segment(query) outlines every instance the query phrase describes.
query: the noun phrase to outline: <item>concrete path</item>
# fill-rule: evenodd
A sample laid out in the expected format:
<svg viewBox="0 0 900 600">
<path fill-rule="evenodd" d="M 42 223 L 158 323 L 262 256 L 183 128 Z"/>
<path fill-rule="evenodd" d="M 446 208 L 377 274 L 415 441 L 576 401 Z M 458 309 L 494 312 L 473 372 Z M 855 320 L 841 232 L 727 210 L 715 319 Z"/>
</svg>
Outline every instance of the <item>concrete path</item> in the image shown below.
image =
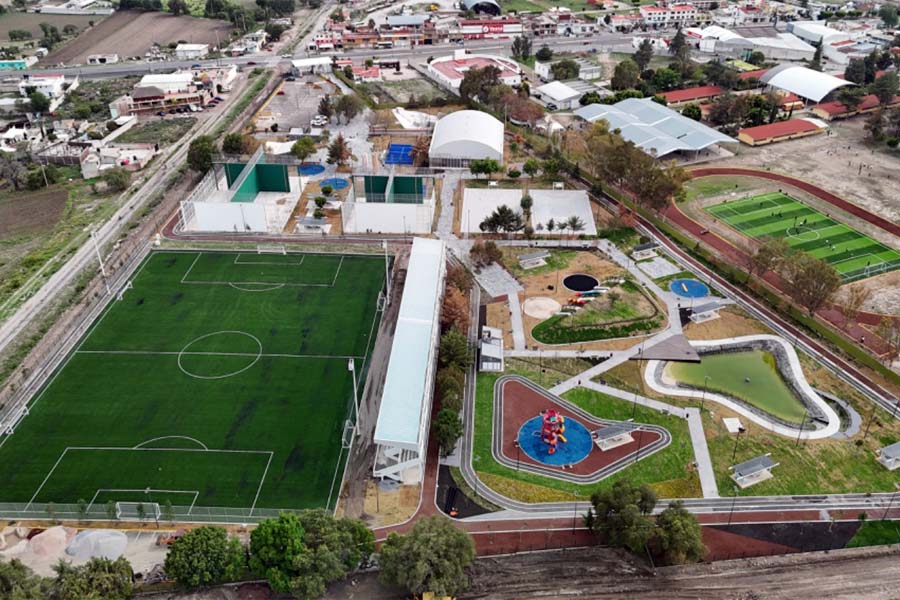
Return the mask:
<svg viewBox="0 0 900 600">
<path fill-rule="evenodd" d="M 514 346 L 514 350 L 524 350 L 526 347 L 526 340 L 519 299 L 517 290 L 507 294 L 511 321 Z"/>
</svg>

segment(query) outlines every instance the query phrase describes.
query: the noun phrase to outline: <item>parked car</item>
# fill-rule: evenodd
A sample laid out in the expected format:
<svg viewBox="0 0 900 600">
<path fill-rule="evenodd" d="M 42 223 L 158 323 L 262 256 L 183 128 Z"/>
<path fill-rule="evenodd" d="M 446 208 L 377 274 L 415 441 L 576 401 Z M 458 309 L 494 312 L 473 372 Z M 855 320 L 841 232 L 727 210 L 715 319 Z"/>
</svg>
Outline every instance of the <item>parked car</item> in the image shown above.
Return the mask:
<svg viewBox="0 0 900 600">
<path fill-rule="evenodd" d="M 548 110 L 549 110 L 553 111 L 558 110 L 558 106 L 556 104 L 552 103 L 548 103 L 547 106 Z"/>
<path fill-rule="evenodd" d="M 191 69 L 201 69 L 203 68 L 202 64 L 198 63 L 196 63 L 191 66 Z"/>
<path fill-rule="evenodd" d="M 278 90 L 277 95 L 285 95 L 285 91 L 283 90 Z"/>
<path fill-rule="evenodd" d="M 246 64 L 246 65 L 251 66 L 255 66 L 258 64 L 254 61 L 248 61 Z"/>
</svg>

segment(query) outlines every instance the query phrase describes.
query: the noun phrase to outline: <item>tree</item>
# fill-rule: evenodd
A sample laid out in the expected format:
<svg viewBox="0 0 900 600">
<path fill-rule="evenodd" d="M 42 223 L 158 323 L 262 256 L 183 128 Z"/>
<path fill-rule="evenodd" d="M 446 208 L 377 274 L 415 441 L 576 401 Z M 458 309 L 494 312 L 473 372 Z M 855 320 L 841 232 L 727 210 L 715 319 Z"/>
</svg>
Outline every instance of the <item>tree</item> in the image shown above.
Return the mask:
<svg viewBox="0 0 900 600">
<path fill-rule="evenodd" d="M 845 69 L 844 78 L 847 81 L 859 84 L 865 84 L 866 76 L 866 68 L 864 59 L 852 58 Z"/>
<path fill-rule="evenodd" d="M 669 91 L 678 87 L 681 83 L 682 78 L 679 72 L 669 68 L 663 68 L 657 70 L 654 74 L 652 80 L 653 87 L 658 91 Z"/>
<path fill-rule="evenodd" d="M 885 3 L 880 6 L 879 15 L 885 27 L 892 29 L 897 27 L 898 23 L 898 8 L 894 5 Z"/>
<path fill-rule="evenodd" d="M 499 172 L 501 169 L 499 162 L 494 159 L 487 158 L 489 159 L 475 159 L 470 161 L 469 166 L 470 172 L 477 177 L 479 174 L 486 174 L 490 180 L 492 174 Z"/>
<path fill-rule="evenodd" d="M 539 162 L 533 158 L 529 158 L 524 162 L 522 170 L 530 177 L 534 177 L 539 172 L 540 168 Z"/>
<path fill-rule="evenodd" d="M 502 259 L 502 252 L 495 242 L 489 240 L 486 242 L 476 241 L 470 251 L 470 255 L 477 267 L 489 265 Z"/>
<path fill-rule="evenodd" d="M 174 16 L 178 16 L 182 14 L 189 14 L 189 8 L 185 0 L 169 0 L 168 7 L 169 12 Z"/>
<path fill-rule="evenodd" d="M 460 84 L 459 91 L 460 97 L 465 101 L 469 101 L 484 98 L 487 92 L 501 83 L 500 78 L 501 71 L 498 68 L 491 65 L 483 68 L 474 68 L 466 71 Z"/>
<path fill-rule="evenodd" d="M 411 154 L 413 161 L 413 166 L 418 167 L 427 166 L 429 159 L 430 141 L 428 137 L 422 136 L 418 136 L 414 142 Z"/>
<path fill-rule="evenodd" d="M 187 156 L 187 162 L 190 169 L 200 174 L 204 174 L 212 168 L 212 158 L 215 151 L 215 145 L 212 137 L 206 135 L 202 135 L 195 138 L 190 144 Z"/>
<path fill-rule="evenodd" d="M 537 52 L 535 56 L 536 59 L 541 62 L 548 62 L 552 60 L 553 54 L 552 50 L 546 45 L 543 45 Z"/>
<path fill-rule="evenodd" d="M 520 35 L 514 38 L 511 48 L 512 56 L 518 60 L 522 61 L 526 61 L 530 58 L 532 51 L 532 43 L 529 38 Z"/>
<path fill-rule="evenodd" d="M 451 286 L 463 292 L 467 292 L 472 288 L 473 282 L 472 276 L 466 268 L 460 265 L 452 265 L 447 268 L 446 277 L 447 286 Z"/>
<path fill-rule="evenodd" d="M 444 297 L 441 312 L 441 324 L 446 330 L 454 326 L 462 331 L 467 331 L 470 323 L 470 315 L 468 301 L 464 293 L 455 287 L 451 287 L 447 291 Z"/>
<path fill-rule="evenodd" d="M 226 529 L 216 526 L 203 526 L 189 531 L 170 546 L 165 561 L 165 572 L 168 577 L 175 580 L 179 585 L 192 588 L 217 584 L 238 579 L 243 573 L 246 567 L 246 553 L 238 538 L 229 538 Z"/>
<path fill-rule="evenodd" d="M 11 154 L 4 152 L 0 152 L 0 178 L 7 181 L 12 184 L 15 191 L 19 191 L 23 185 L 26 174 L 26 170 L 22 163 Z"/>
<path fill-rule="evenodd" d="M 351 156 L 350 148 L 342 134 L 339 134 L 331 143 L 328 148 L 328 153 L 327 162 L 330 164 L 336 164 L 339 166 L 344 166 Z"/>
<path fill-rule="evenodd" d="M 294 142 L 291 148 L 291 154 L 299 160 L 303 161 L 316 152 L 316 145 L 313 139 L 309 137 L 303 137 Z"/>
<path fill-rule="evenodd" d="M 696 103 L 690 103 L 683 107 L 681 113 L 682 115 L 696 121 L 700 121 L 702 117 L 702 112 L 700 108 Z"/>
<path fill-rule="evenodd" d="M 670 54 L 677 56 L 683 49 L 683 48 L 687 47 L 687 42 L 683 31 L 680 27 L 677 31 L 675 36 L 670 40 L 669 45 L 669 50 Z"/>
<path fill-rule="evenodd" d="M 642 72 L 648 68 L 654 53 L 652 41 L 648 38 L 644 38 L 633 55 L 633 60 L 638 67 L 640 72 Z"/>
<path fill-rule="evenodd" d="M 565 221 L 565 229 L 571 230 L 573 236 L 578 232 L 583 230 L 585 225 L 584 221 L 576 215 L 572 215 L 569 219 Z"/>
<path fill-rule="evenodd" d="M 740 83 L 740 78 L 737 72 L 719 62 L 710 62 L 704 68 L 704 74 L 707 84 L 716 85 L 728 90 L 732 90 Z"/>
<path fill-rule="evenodd" d="M 329 96 L 323 96 L 320 101 L 318 105 L 318 114 L 319 114 L 329 119 L 333 114 L 333 108 Z"/>
<path fill-rule="evenodd" d="M 564 59 L 552 64 L 550 70 L 555 80 L 565 80 L 578 78 L 580 70 L 578 63 L 571 59 Z"/>
<path fill-rule="evenodd" d="M 413 594 L 419 595 L 428 592 L 434 592 L 436 596 L 454 596 L 465 590 L 469 583 L 466 569 L 473 561 L 475 554 L 475 546 L 469 534 L 456 528 L 448 518 L 437 516 L 419 520 L 408 534 L 401 536 L 395 533 L 390 534 L 380 550 L 379 561 L 381 569 L 380 578 L 383 583 L 401 586 Z"/>
<path fill-rule="evenodd" d="M 872 295 L 872 289 L 864 285 L 849 286 L 845 299 L 841 305 L 842 312 L 847 320 L 853 320 L 857 318 L 863 307 Z"/>
<path fill-rule="evenodd" d="M 603 536 L 612 545 L 627 548 L 633 552 L 641 552 L 652 535 L 653 522 L 647 517 L 655 506 L 657 501 L 655 493 L 646 485 L 637 486 L 629 480 L 618 480 L 612 487 L 603 489 L 593 494 L 591 500 L 595 516 L 594 521 L 595 531 Z"/>
<path fill-rule="evenodd" d="M 441 456 L 445 457 L 450 455 L 456 447 L 457 442 L 463 433 L 463 424 L 459 416 L 458 411 L 446 406 L 440 410 L 434 420 L 433 426 L 435 438 L 439 445 Z"/>
<path fill-rule="evenodd" d="M 848 113 L 852 113 L 856 111 L 866 95 L 864 89 L 858 86 L 843 86 L 838 93 L 837 99 L 845 108 Z"/>
<path fill-rule="evenodd" d="M 365 108 L 363 101 L 359 97 L 354 94 L 344 94 L 339 99 L 335 107 L 336 113 L 344 117 L 345 122 L 349 122 Z"/>
<path fill-rule="evenodd" d="M 12 600 L 45 600 L 49 597 L 52 579 L 42 577 L 34 574 L 31 569 L 24 564 L 19 559 L 13 558 L 10 562 L 0 561 L 0 598 L 8 598 Z"/>
<path fill-rule="evenodd" d="M 40 114 L 46 112 L 50 107 L 50 99 L 42 93 L 38 91 L 33 91 L 28 96 L 30 107 L 32 112 Z"/>
<path fill-rule="evenodd" d="M 242 154 L 243 150 L 243 141 L 241 133 L 233 132 L 225 135 L 222 144 L 222 152 L 226 154 L 234 154 L 232 155 Z"/>
<path fill-rule="evenodd" d="M 522 197 L 520 201 L 520 206 L 522 210 L 526 217 L 530 216 L 533 205 L 533 200 L 531 196 L 526 193 Z"/>
<path fill-rule="evenodd" d="M 749 258 L 749 274 L 761 276 L 770 270 L 774 270 L 790 255 L 791 251 L 790 245 L 782 238 L 770 238 L 762 243 Z"/>
<path fill-rule="evenodd" d="M 250 568 L 257 574 L 266 578 L 273 589 L 279 592 L 290 592 L 297 598 L 313 598 L 323 594 L 328 583 L 343 578 L 374 550 L 374 535 L 361 522 L 350 519 L 337 519 L 322 510 L 308 510 L 299 514 L 285 513 L 274 519 L 265 520 L 251 533 L 250 554 Z"/>
<path fill-rule="evenodd" d="M 812 316 L 821 306 L 827 302 L 840 286 L 842 281 L 836 270 L 828 263 L 805 253 L 798 253 L 793 259 L 788 266 L 789 271 L 788 276 L 792 284 L 790 291 L 792 295 L 808 312 Z"/>
<path fill-rule="evenodd" d="M 524 227 L 524 222 L 521 214 L 504 204 L 498 207 L 479 224 L 479 229 L 484 232 L 493 233 L 510 233 L 518 231 Z"/>
<path fill-rule="evenodd" d="M 444 333 L 441 337 L 439 345 L 439 361 L 444 366 L 465 369 L 471 361 L 471 353 L 469 344 L 466 336 L 455 327 L 451 327 L 448 331 Z"/>
<path fill-rule="evenodd" d="M 762 67 L 766 62 L 766 58 L 764 53 L 760 51 L 754 51 L 749 54 L 747 61 L 748 62 L 758 67 Z"/>
<path fill-rule="evenodd" d="M 653 547 L 663 559 L 665 563 L 673 565 L 696 562 L 702 559 L 706 553 L 706 548 L 702 541 L 702 529 L 696 517 L 684 508 L 683 502 L 679 500 L 671 503 L 657 518 Z"/>
<path fill-rule="evenodd" d="M 896 72 L 888 72 L 875 80 L 871 87 L 871 91 L 878 97 L 879 101 L 883 106 L 891 103 L 897 94 L 900 87 L 900 81 Z"/>
<path fill-rule="evenodd" d="M 632 59 L 625 59 L 616 65 L 611 82 L 612 89 L 617 90 L 624 90 L 636 87 L 638 83 L 640 73 L 637 65 Z"/>
<path fill-rule="evenodd" d="M 822 65 L 823 45 L 820 43 L 816 48 L 814 55 L 808 66 L 811 70 L 822 71 Z"/>
<path fill-rule="evenodd" d="M 61 560 L 54 568 L 57 574 L 49 597 L 55 600 L 126 600 L 131 597 L 133 589 L 133 572 L 130 564 L 126 558 L 120 557 L 114 561 L 106 558 L 92 558 L 85 565 L 75 566 Z"/>
<path fill-rule="evenodd" d="M 125 190 L 129 187 L 132 173 L 121 167 L 117 167 L 109 170 L 104 173 L 103 178 L 107 185 L 109 190 L 116 192 L 121 192 Z"/>
</svg>

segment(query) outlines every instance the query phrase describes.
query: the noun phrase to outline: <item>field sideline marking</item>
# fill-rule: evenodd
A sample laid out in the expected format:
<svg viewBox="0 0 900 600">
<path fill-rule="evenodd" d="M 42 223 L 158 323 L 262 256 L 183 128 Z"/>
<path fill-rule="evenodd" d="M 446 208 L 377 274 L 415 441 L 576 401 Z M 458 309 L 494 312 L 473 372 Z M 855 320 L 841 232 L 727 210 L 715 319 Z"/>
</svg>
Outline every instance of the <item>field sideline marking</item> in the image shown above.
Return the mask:
<svg viewBox="0 0 900 600">
<path fill-rule="evenodd" d="M 284 287 L 318 287 L 333 288 L 335 285 L 341 270 L 343 262 L 345 257 L 341 254 L 339 263 L 331 283 L 295 283 L 285 282 L 281 283 L 273 282 L 247 281 L 190 281 L 186 279 L 203 253 L 198 251 L 197 256 L 183 276 L 180 282 L 181 284 L 204 285 L 228 285 L 240 291 L 252 292 L 267 291 Z M 267 289 L 257 290 L 247 290 L 239 288 L 240 285 L 271 286 Z M 236 263 L 234 264 L 275 264 L 279 266 L 285 266 L 283 263 Z M 297 264 L 290 263 L 287 266 L 297 266 Z"/>
<path fill-rule="evenodd" d="M 274 451 L 268 450 L 246 450 L 228 449 L 156 448 L 103 447 L 87 446 L 69 446 L 64 449 L 40 485 L 26 505 L 24 510 L 27 511 L 34 502 L 42 489 L 55 471 L 59 464 L 70 450 L 77 451 L 85 450 L 90 451 L 137 451 L 152 452 L 156 451 L 169 452 L 193 452 L 233 454 L 268 454 L 269 456 L 263 478 L 274 455 Z M 262 482 L 257 492 L 257 497 L 261 488 Z"/>
<path fill-rule="evenodd" d="M 180 283 L 184 284 L 187 277 L 192 270 L 196 263 L 202 255 L 202 253 L 198 252 L 194 260 L 184 274 L 180 282 Z"/>
<path fill-rule="evenodd" d="M 268 472 L 274 453 L 270 451 L 268 460 L 262 476 L 255 496 L 253 502 L 251 506 L 249 515 L 252 516 L 256 504 Z"/>
<path fill-rule="evenodd" d="M 136 445 L 131 449 L 140 449 L 146 444 L 165 439 L 184 439 L 192 441 L 198 444 L 204 450 L 210 450 L 206 445 L 195 438 L 189 436 L 177 435 L 172 435 L 170 436 L 163 436 L 150 439 Z"/>
<path fill-rule="evenodd" d="M 349 355 L 309 355 L 272 353 L 274 354 L 214 352 L 189 352 L 165 351 L 121 350 L 78 350 L 76 354 L 101 354 L 124 355 L 156 355 L 165 356 L 176 355 L 219 356 L 252 357 L 271 358 L 326 359 L 365 359 L 367 356 Z"/>
<path fill-rule="evenodd" d="M 249 260 L 245 262 L 240 261 L 241 257 L 245 256 L 245 253 L 238 253 L 235 258 L 233 264 L 238 265 L 261 265 L 284 266 L 298 266 L 302 265 L 305 259 L 305 255 L 300 255 L 300 262 L 283 262 L 261 261 L 255 261 Z M 249 256 L 256 256 L 254 255 L 246 254 Z"/>
</svg>

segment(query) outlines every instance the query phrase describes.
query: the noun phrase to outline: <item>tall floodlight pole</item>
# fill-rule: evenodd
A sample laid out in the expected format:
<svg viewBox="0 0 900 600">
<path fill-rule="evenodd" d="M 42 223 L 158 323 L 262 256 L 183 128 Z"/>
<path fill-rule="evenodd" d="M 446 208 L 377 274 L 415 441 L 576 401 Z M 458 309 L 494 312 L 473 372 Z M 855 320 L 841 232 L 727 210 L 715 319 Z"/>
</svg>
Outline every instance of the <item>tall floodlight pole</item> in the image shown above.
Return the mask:
<svg viewBox="0 0 900 600">
<path fill-rule="evenodd" d="M 382 240 L 382 246 L 384 250 L 385 269 L 386 291 L 387 295 L 385 305 L 389 304 L 391 297 L 391 284 L 389 270 L 388 244 L 387 240 Z"/>
<path fill-rule="evenodd" d="M 355 369 L 355 362 L 353 358 L 348 358 L 348 369 L 351 373 L 353 384 L 354 397 L 353 398 L 354 402 L 355 416 L 354 431 L 355 435 L 359 435 L 359 419 L 360 421 L 359 410 L 358 388 Z"/>
<path fill-rule="evenodd" d="M 90 236 L 94 246 L 100 269 L 108 295 L 112 293 L 108 282 L 107 275 L 97 239 L 96 236 L 96 230 L 91 229 Z"/>
</svg>

